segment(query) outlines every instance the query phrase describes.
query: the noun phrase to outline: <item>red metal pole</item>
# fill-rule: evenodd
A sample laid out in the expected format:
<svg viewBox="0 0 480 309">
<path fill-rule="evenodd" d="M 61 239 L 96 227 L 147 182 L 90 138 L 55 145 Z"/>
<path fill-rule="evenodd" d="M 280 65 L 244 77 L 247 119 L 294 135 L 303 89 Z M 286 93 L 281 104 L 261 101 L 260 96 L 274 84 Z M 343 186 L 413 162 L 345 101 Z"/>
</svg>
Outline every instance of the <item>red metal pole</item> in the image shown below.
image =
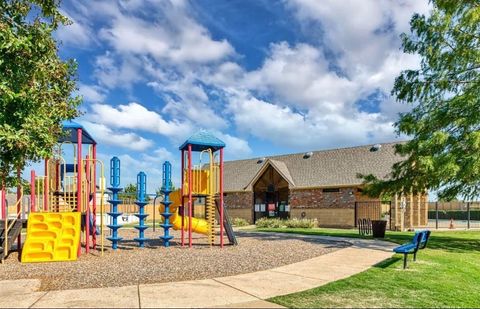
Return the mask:
<svg viewBox="0 0 480 309">
<path fill-rule="evenodd" d="M 44 186 L 44 190 L 43 195 L 44 193 L 43 200 L 43 209 L 44 211 L 48 211 L 48 199 L 49 191 L 49 178 L 48 163 L 48 159 L 49 158 L 45 159 L 45 177 Z"/>
<path fill-rule="evenodd" d="M 94 191 L 93 194 L 93 222 L 92 241 L 93 249 L 96 249 L 96 197 L 97 199 L 96 189 L 96 144 L 93 144 L 92 150 L 93 162 L 93 187 Z"/>
<path fill-rule="evenodd" d="M 31 177 L 30 192 L 31 190 L 30 198 L 31 202 L 30 200 L 31 207 L 30 208 L 30 213 L 35 212 L 36 194 L 36 187 L 35 183 L 36 179 L 35 172 L 34 170 L 31 170 Z"/>
<path fill-rule="evenodd" d="M 17 181 L 19 181 L 19 182 L 17 186 L 17 219 L 18 219 L 22 218 L 20 216 L 22 205 L 22 198 L 23 198 L 22 194 L 23 186 L 22 188 L 21 176 L 21 172 L 20 168 L 17 167 Z M 18 252 L 21 252 L 21 234 L 20 232 L 17 238 L 17 248 Z"/>
<path fill-rule="evenodd" d="M 181 245 L 183 248 L 184 244 L 184 217 L 185 213 L 184 208 L 184 162 L 185 164 L 184 155 L 185 153 L 183 149 L 181 151 L 181 206 L 180 210 L 181 214 L 181 221 L 182 219 L 181 226 Z"/>
<path fill-rule="evenodd" d="M 60 190 L 60 165 L 59 161 L 56 162 L 55 171 L 55 188 L 56 192 L 59 192 Z M 57 202 L 59 203 L 56 203 L 57 209 L 54 210 L 57 212 L 61 211 L 60 210 L 60 196 L 57 196 Z"/>
<path fill-rule="evenodd" d="M 82 183 L 81 184 L 82 177 L 82 129 L 77 129 L 77 212 L 81 212 L 81 193 Z M 78 257 L 81 253 L 81 234 L 80 236 L 79 235 L 80 239 L 78 250 Z"/>
<path fill-rule="evenodd" d="M 90 207 L 89 203 L 90 195 L 90 178 L 89 180 L 90 172 L 90 166 L 89 157 L 87 154 L 86 159 L 86 189 L 85 187 L 86 195 L 86 199 L 85 204 L 86 202 L 85 217 L 85 247 L 86 253 L 89 253 L 90 245 L 89 247 L 90 233 Z"/>
<path fill-rule="evenodd" d="M 77 129 L 77 211 L 81 211 L 81 200 L 82 182 L 81 184 L 82 176 L 82 129 Z"/>
<path fill-rule="evenodd" d="M 223 195 L 223 148 L 221 148 L 220 151 L 220 169 L 219 173 L 220 178 L 219 182 L 220 195 L 220 199 L 219 203 L 220 203 L 219 207 L 220 211 L 220 245 L 222 249 L 224 244 L 223 238 L 224 222 Z"/>
<path fill-rule="evenodd" d="M 2 213 L 2 219 L 6 220 L 7 214 L 6 197 L 5 187 L 5 183 L 6 182 L 2 181 L 1 191 L 1 195 Z"/>
<path fill-rule="evenodd" d="M 192 156 L 192 147 L 190 143 L 188 146 L 188 193 L 189 197 L 188 204 L 188 211 L 189 221 L 188 225 L 189 246 L 191 249 L 192 245 L 192 203 Z"/>
</svg>

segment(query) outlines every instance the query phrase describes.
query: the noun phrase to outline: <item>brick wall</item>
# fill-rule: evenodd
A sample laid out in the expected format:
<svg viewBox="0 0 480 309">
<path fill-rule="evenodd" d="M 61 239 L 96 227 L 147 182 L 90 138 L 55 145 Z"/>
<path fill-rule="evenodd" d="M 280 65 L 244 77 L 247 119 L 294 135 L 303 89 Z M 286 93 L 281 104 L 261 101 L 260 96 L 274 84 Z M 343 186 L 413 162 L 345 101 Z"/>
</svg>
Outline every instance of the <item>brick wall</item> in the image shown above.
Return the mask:
<svg viewBox="0 0 480 309">
<path fill-rule="evenodd" d="M 252 213 L 253 203 L 253 192 L 226 192 L 224 198 L 224 203 L 227 209 L 230 218 L 242 218 L 246 220 L 251 223 L 253 223 L 253 217 Z"/>
<path fill-rule="evenodd" d="M 315 189 L 310 189 L 290 190 L 290 204 L 292 208 L 302 208 L 300 209 L 309 208 L 354 208 L 355 202 L 355 196 L 356 188 L 340 188 L 339 192 L 323 192 L 323 188 L 317 188 Z"/>
<path fill-rule="evenodd" d="M 224 203 L 228 209 L 246 209 L 244 208 L 252 209 L 253 205 L 253 193 L 251 192 L 227 192 L 229 193 L 225 193 L 224 199 Z"/>
</svg>

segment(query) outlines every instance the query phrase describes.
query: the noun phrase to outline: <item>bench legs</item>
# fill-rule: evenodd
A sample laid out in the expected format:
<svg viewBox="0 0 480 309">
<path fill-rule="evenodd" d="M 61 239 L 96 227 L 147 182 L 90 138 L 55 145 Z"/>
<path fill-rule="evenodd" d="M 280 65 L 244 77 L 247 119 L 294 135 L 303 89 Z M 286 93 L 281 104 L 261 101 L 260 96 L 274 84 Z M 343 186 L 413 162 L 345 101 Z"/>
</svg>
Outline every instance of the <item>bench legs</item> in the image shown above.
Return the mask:
<svg viewBox="0 0 480 309">
<path fill-rule="evenodd" d="M 404 253 L 404 257 L 403 268 L 404 270 L 407 266 L 407 258 L 408 254 L 406 253 Z M 416 251 L 414 254 L 413 252 L 413 261 L 416 261 L 416 253 L 417 255 Z"/>
</svg>

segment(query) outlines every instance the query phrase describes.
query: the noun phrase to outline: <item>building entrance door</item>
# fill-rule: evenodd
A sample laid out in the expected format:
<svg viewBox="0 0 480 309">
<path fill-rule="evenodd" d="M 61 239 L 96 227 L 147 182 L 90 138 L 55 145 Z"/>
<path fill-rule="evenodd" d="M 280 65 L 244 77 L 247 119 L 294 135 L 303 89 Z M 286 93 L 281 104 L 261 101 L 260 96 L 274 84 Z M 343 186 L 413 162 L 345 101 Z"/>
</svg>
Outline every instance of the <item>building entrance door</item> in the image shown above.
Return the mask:
<svg viewBox="0 0 480 309">
<path fill-rule="evenodd" d="M 277 200 L 278 192 L 266 192 L 266 216 L 270 218 L 279 216 L 278 215 L 278 205 Z"/>
</svg>

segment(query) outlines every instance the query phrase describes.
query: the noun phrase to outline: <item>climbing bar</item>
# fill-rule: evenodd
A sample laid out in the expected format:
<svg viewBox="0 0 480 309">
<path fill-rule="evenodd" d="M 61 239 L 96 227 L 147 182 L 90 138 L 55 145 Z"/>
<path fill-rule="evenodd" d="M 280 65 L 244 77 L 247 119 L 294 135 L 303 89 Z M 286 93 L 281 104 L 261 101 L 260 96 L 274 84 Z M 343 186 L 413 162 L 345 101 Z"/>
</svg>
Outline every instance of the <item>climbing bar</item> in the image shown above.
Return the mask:
<svg viewBox="0 0 480 309">
<path fill-rule="evenodd" d="M 111 217 L 111 224 L 107 225 L 111 230 L 111 236 L 106 238 L 112 242 L 112 249 L 115 250 L 118 248 L 118 243 L 123 239 L 118 236 L 118 230 L 121 226 L 116 219 L 123 214 L 118 212 L 118 206 L 121 202 L 118 198 L 118 193 L 123 189 L 119 187 L 120 185 L 120 161 L 117 157 L 113 157 L 110 162 L 110 183 L 111 187 L 107 188 L 112 192 L 112 198 L 107 202 L 111 204 L 110 210 L 107 214 Z"/>
<path fill-rule="evenodd" d="M 145 245 L 145 241 L 149 239 L 145 237 L 144 232 L 148 227 L 145 223 L 145 218 L 149 215 L 145 213 L 144 207 L 149 203 L 146 201 L 146 174 L 143 172 L 139 172 L 137 175 L 137 199 L 135 203 L 138 207 L 138 213 L 134 214 L 139 220 L 139 224 L 137 226 L 133 227 L 139 231 L 139 236 L 133 239 L 138 242 L 138 246 L 143 248 Z"/>
<path fill-rule="evenodd" d="M 163 169 L 162 186 L 161 191 L 164 196 L 162 203 L 164 206 L 164 212 L 161 214 L 163 218 L 163 223 L 159 225 L 164 229 L 164 235 L 159 237 L 163 240 L 164 247 L 169 247 L 170 241 L 173 237 L 169 233 L 169 231 L 172 226 L 170 223 L 170 217 L 173 215 L 170 211 L 170 207 L 171 203 L 169 195 L 170 195 L 172 187 L 171 178 L 171 163 L 167 160 L 163 165 Z"/>
</svg>

